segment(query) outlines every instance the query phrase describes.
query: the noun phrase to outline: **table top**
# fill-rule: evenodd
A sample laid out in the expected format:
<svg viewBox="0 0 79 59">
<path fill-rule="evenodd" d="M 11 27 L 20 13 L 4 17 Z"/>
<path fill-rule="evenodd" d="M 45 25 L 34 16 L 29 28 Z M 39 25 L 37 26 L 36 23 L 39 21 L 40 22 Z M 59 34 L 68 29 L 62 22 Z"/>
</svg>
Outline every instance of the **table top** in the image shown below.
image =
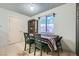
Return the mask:
<svg viewBox="0 0 79 59">
<path fill-rule="evenodd" d="M 55 49 L 53 50 L 57 50 L 55 38 L 58 36 L 56 35 L 50 36 L 46 36 L 42 35 L 41 34 L 42 42 L 48 44 L 48 46 L 52 52 L 53 48 Z"/>
</svg>

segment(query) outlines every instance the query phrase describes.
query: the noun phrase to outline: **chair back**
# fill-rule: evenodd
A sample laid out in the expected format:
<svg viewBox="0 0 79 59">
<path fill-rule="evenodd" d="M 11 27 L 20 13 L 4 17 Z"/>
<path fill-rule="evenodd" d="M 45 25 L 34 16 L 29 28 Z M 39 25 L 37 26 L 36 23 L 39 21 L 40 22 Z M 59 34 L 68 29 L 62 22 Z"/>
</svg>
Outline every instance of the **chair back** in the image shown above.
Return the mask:
<svg viewBox="0 0 79 59">
<path fill-rule="evenodd" d="M 31 43 L 29 44 L 34 43 L 34 38 L 35 40 L 34 36 L 32 36 L 28 33 L 24 33 L 25 42 L 29 43 Z"/>
<path fill-rule="evenodd" d="M 63 36 L 59 37 L 58 41 L 62 42 L 61 41 L 62 37 Z"/>
<path fill-rule="evenodd" d="M 42 41 L 41 38 L 41 34 L 35 34 L 35 46 L 39 49 L 41 49 L 42 46 L 41 41 Z"/>
<path fill-rule="evenodd" d="M 28 36 L 28 37 L 30 40 L 34 40 L 35 39 L 33 34 L 29 33 Z"/>
<path fill-rule="evenodd" d="M 56 43 L 56 44 L 58 47 L 61 46 L 61 42 L 62 36 L 60 37 L 59 38 Z"/>
<path fill-rule="evenodd" d="M 56 36 L 55 41 L 57 42 L 59 40 L 59 36 Z"/>
<path fill-rule="evenodd" d="M 29 34 L 24 32 L 24 37 L 26 42 L 27 41 L 29 37 Z"/>
</svg>

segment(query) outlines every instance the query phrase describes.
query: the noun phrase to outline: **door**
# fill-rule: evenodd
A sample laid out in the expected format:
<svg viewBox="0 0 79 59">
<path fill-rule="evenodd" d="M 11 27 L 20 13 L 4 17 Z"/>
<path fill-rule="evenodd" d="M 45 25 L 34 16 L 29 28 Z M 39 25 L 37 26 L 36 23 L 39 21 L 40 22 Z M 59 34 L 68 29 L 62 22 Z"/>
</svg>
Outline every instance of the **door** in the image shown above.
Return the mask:
<svg viewBox="0 0 79 59">
<path fill-rule="evenodd" d="M 79 4 L 76 4 L 77 8 L 76 6 L 76 53 L 79 57 Z"/>
<path fill-rule="evenodd" d="M 21 41 L 21 20 L 17 17 L 11 17 L 13 16 L 9 17 L 9 44 L 11 44 L 16 43 Z"/>
</svg>

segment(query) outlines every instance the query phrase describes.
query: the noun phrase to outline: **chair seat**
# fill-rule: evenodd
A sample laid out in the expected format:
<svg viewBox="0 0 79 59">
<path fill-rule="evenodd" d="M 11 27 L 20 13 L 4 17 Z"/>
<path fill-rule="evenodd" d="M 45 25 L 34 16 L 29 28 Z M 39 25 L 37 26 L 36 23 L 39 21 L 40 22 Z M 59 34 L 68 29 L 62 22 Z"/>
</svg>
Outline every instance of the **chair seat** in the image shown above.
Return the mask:
<svg viewBox="0 0 79 59">
<path fill-rule="evenodd" d="M 44 49 L 48 48 L 48 45 L 44 43 L 41 43 L 41 45 L 39 44 L 36 45 L 36 48 L 40 49 Z"/>
<path fill-rule="evenodd" d="M 34 40 L 32 39 L 29 40 L 29 38 L 26 42 L 26 43 L 31 44 L 35 43 L 34 42 Z"/>
<path fill-rule="evenodd" d="M 42 44 L 42 48 L 47 48 L 49 46 L 47 44 L 43 43 Z"/>
</svg>

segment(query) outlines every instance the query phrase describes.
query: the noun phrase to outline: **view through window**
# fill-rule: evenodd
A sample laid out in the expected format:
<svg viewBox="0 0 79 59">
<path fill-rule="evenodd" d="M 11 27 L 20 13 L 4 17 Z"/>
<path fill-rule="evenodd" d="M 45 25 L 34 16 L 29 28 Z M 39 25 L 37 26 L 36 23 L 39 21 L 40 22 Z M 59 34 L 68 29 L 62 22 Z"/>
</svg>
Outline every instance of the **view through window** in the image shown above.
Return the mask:
<svg viewBox="0 0 79 59">
<path fill-rule="evenodd" d="M 48 15 L 50 16 L 46 16 L 40 17 L 39 22 L 39 32 L 44 33 L 53 33 L 54 31 L 54 16 L 50 15 L 52 16 Z"/>
</svg>

